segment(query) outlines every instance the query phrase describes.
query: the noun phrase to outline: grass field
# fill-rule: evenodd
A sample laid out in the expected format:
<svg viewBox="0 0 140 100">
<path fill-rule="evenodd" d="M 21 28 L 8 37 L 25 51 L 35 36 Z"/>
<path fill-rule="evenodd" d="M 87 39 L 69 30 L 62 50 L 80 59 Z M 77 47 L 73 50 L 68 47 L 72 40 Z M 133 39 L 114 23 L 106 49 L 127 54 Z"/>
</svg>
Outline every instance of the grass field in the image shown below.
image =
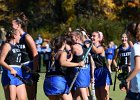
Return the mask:
<svg viewBox="0 0 140 100">
<path fill-rule="evenodd" d="M 40 77 L 41 75 L 39 82 L 38 81 L 37 95 L 37 100 L 48 100 L 43 91 L 43 80 L 44 82 L 45 73 L 40 73 Z M 120 91 L 118 85 L 119 87 L 119 82 L 117 79 L 116 90 L 117 91 L 113 91 L 113 85 L 111 86 L 110 91 L 110 96 L 112 99 L 113 100 L 124 100 L 125 94 L 125 93 Z M 5 100 L 5 99 L 2 86 L 0 83 L 0 100 Z M 112 75 L 112 79 L 114 82 L 114 72 Z M 1 73 L 0 75 L 0 80 L 1 78 Z"/>
</svg>

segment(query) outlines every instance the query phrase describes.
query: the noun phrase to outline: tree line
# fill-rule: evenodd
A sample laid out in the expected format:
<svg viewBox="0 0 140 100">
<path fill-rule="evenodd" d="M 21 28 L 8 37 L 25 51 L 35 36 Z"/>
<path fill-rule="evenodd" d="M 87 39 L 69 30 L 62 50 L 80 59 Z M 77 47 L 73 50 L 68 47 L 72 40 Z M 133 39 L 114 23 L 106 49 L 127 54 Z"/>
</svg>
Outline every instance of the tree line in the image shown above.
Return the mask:
<svg viewBox="0 0 140 100">
<path fill-rule="evenodd" d="M 140 4 L 139 0 L 0 0 L 0 27 L 6 27 L 10 25 L 10 21 L 13 17 L 19 13 L 23 12 L 27 17 L 29 20 L 28 29 L 29 33 L 33 35 L 34 37 L 38 33 L 42 34 L 43 37 L 51 38 L 51 37 L 59 34 L 63 34 L 68 31 L 67 30 L 69 26 L 73 28 L 82 27 L 86 28 L 86 29 L 89 33 L 93 31 L 94 30 L 99 30 L 103 32 L 108 39 L 106 40 L 116 40 L 116 42 L 118 42 L 119 34 L 122 33 L 124 29 L 126 24 L 132 21 L 138 20 L 140 17 Z"/>
</svg>

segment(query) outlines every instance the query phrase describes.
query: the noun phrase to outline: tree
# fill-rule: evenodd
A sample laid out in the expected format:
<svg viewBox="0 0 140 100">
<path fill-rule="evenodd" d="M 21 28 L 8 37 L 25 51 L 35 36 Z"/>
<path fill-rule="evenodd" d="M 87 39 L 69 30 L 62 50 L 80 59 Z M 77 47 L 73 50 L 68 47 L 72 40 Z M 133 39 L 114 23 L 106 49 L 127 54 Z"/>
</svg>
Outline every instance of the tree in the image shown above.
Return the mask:
<svg viewBox="0 0 140 100">
<path fill-rule="evenodd" d="M 7 15 L 8 11 L 8 8 L 4 0 L 0 0 L 0 25 L 1 27 L 5 25 L 3 24 L 7 21 L 4 21 L 10 16 Z"/>
</svg>

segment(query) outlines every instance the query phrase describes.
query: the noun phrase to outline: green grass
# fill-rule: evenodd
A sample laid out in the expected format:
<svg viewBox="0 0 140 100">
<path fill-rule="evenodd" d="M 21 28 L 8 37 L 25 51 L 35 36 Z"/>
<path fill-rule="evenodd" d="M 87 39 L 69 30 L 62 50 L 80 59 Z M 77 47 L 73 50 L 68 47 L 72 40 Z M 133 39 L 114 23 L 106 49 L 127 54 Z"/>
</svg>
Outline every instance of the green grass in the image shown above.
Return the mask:
<svg viewBox="0 0 140 100">
<path fill-rule="evenodd" d="M 43 91 L 43 84 L 45 76 L 45 73 L 40 73 L 40 79 L 38 83 L 37 94 L 37 100 L 48 100 Z M 111 86 L 110 91 L 110 97 L 114 100 L 124 100 L 125 94 L 125 92 L 120 91 L 118 85 L 119 87 L 119 82 L 117 79 L 116 90 L 117 91 L 113 91 L 113 85 Z M 0 83 L 0 100 L 5 100 L 5 99 L 2 86 Z M 112 75 L 112 79 L 114 82 L 114 72 Z M 0 78 L 1 80 L 1 76 L 0 74 Z"/>
<path fill-rule="evenodd" d="M 113 89 L 113 85 L 111 85 L 110 92 L 110 98 L 112 98 L 112 100 L 124 100 L 124 99 L 126 95 L 126 93 L 121 91 L 119 88 L 119 83 L 120 83 L 118 79 L 116 82 L 116 87 L 114 92 Z M 113 83 L 114 84 L 115 73 L 114 71 L 111 75 Z"/>
</svg>

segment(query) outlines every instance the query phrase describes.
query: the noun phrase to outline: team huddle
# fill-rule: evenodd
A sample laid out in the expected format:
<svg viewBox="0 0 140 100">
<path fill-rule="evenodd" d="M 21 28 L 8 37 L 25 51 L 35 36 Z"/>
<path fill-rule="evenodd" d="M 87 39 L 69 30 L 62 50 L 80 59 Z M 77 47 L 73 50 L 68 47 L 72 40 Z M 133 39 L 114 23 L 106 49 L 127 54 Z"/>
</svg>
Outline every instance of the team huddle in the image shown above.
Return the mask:
<svg viewBox="0 0 140 100">
<path fill-rule="evenodd" d="M 101 32 L 100 34 L 97 32 L 93 32 L 92 36 L 92 40 L 88 39 L 86 39 L 82 33 L 78 30 L 75 30 L 68 35 L 66 36 L 60 36 L 53 40 L 55 56 L 54 57 L 54 65 L 49 67 L 49 72 L 46 73 L 46 77 L 44 83 L 44 90 L 45 94 L 50 98 L 48 99 L 54 100 L 58 99 L 58 97 L 61 99 L 72 100 L 72 98 L 76 99 L 80 99 L 81 98 L 85 100 L 88 100 L 88 96 L 87 89 L 90 85 L 90 83 L 94 83 L 95 81 L 95 87 L 99 87 L 98 90 L 97 97 L 103 98 L 107 98 L 107 97 L 109 93 L 109 85 L 111 85 L 111 78 L 110 73 L 107 68 L 105 62 L 105 56 L 103 46 L 99 43 L 101 42 L 103 38 L 103 34 Z M 69 91 L 69 88 L 71 89 L 72 95 Z M 73 83 L 72 85 L 73 85 L 72 89 L 71 88 L 71 83 Z M 104 92 L 104 94 L 98 93 L 100 92 Z M 78 76 L 75 76 L 77 73 L 78 72 Z M 99 67 L 95 68 L 95 65 Z"/>
<path fill-rule="evenodd" d="M 50 66 L 48 66 L 44 81 L 43 87 L 45 95 L 51 100 L 84 100 L 89 100 L 90 90 L 90 85 L 94 86 L 95 90 L 96 100 L 109 100 L 109 90 L 112 83 L 111 74 L 109 66 L 106 60 L 105 52 L 106 48 L 104 45 L 104 37 L 102 32 L 98 31 L 93 32 L 89 37 L 83 30 L 77 29 L 72 31 L 67 34 L 56 37 L 51 41 L 52 54 L 51 55 L 51 62 Z M 6 100 L 26 100 L 28 96 L 28 100 L 36 100 L 37 84 L 39 78 L 39 74 L 37 73 L 38 67 L 38 54 L 35 43 L 32 37 L 27 33 L 26 26 L 27 23 L 21 17 L 17 17 L 12 20 L 12 25 L 7 32 L 6 37 L 6 41 L 4 41 L 1 47 L 0 58 L 0 64 L 3 68 L 2 79 L 2 84 L 4 91 Z M 140 100 L 140 74 L 139 70 L 140 64 L 139 66 L 140 60 L 140 47 L 139 43 L 140 39 L 139 28 L 139 23 L 132 23 L 127 26 L 126 32 L 121 35 L 122 44 L 117 48 L 115 54 L 114 58 L 107 58 L 109 59 L 113 59 L 113 63 L 117 72 L 118 72 L 117 78 L 121 81 L 120 88 L 122 91 L 126 91 L 127 94 L 125 100 Z M 137 42 L 132 43 L 135 38 Z M 129 40 L 127 39 L 130 37 L 134 37 Z"/>
</svg>

